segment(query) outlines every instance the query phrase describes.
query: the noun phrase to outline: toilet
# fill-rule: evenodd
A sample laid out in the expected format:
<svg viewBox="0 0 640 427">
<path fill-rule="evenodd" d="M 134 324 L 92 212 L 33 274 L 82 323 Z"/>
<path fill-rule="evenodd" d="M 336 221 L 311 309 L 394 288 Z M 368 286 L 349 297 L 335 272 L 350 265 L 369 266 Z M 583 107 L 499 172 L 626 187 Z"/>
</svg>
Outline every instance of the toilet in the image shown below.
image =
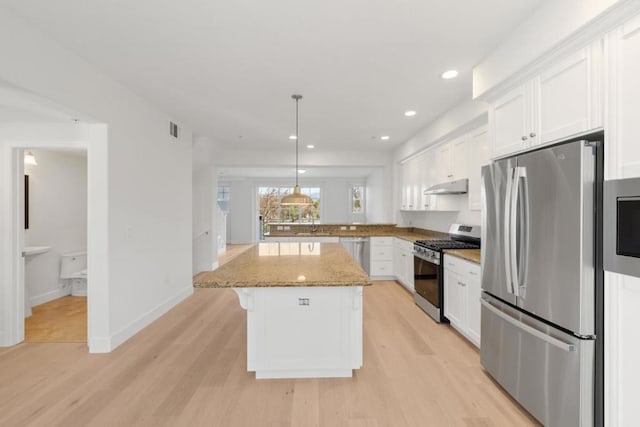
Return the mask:
<svg viewBox="0 0 640 427">
<path fill-rule="evenodd" d="M 76 296 L 87 296 L 87 251 L 79 251 L 77 252 L 71 252 L 63 254 L 61 256 L 60 279 L 67 280 L 71 287 L 71 295 Z"/>
</svg>

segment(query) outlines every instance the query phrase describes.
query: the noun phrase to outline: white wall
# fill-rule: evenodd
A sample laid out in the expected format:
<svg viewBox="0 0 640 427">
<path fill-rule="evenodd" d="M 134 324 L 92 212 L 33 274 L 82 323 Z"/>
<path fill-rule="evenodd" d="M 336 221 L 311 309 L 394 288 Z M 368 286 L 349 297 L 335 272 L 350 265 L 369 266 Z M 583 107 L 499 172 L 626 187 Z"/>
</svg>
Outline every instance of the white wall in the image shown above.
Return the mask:
<svg viewBox="0 0 640 427">
<path fill-rule="evenodd" d="M 63 282 L 59 279 L 60 265 L 60 255 L 67 252 L 87 249 L 87 162 L 86 153 L 77 153 L 43 150 L 32 150 L 38 162 L 37 166 L 25 165 L 29 178 L 29 229 L 25 231 L 25 242 L 27 246 L 51 246 L 51 251 L 26 259 L 25 282 L 32 305 L 38 305 L 69 293 L 69 289 L 62 289 Z"/>
<path fill-rule="evenodd" d="M 365 199 L 366 223 L 391 223 L 393 220 L 393 204 L 388 202 L 393 197 L 389 197 L 392 193 L 390 189 L 393 184 L 393 177 L 389 171 L 391 168 L 380 168 L 373 171 L 366 179 Z"/>
<path fill-rule="evenodd" d="M 470 211 L 466 206 L 468 199 L 467 195 L 461 196 L 452 196 L 462 198 L 465 204 L 464 208 L 458 212 L 410 212 L 404 211 L 400 212 L 400 216 L 399 225 L 422 228 L 427 229 L 444 232 L 448 232 L 449 226 L 453 223 L 472 225 L 480 225 L 481 221 L 480 211 Z"/>
<path fill-rule="evenodd" d="M 233 244 L 242 244 L 253 243 L 257 241 L 257 231 L 258 215 L 256 205 L 256 190 L 253 181 L 246 179 L 229 180 L 230 188 L 229 214 L 227 217 L 228 228 L 230 232 L 228 239 L 228 243 Z"/>
<path fill-rule="evenodd" d="M 217 209 L 217 175 L 215 167 L 210 166 L 216 147 L 208 138 L 200 137 L 195 137 L 193 141 L 192 162 L 193 166 L 192 181 L 193 188 L 192 207 L 192 248 L 193 254 L 192 271 L 194 275 L 200 272 L 217 268 L 218 264 L 217 259 L 218 255 L 217 236 L 218 222 Z"/>
<path fill-rule="evenodd" d="M 84 113 L 108 125 L 107 163 L 108 195 L 106 202 L 108 221 L 107 239 L 108 247 L 106 274 L 108 285 L 102 302 L 106 307 L 106 318 L 99 319 L 100 328 L 89 328 L 90 351 L 110 351 L 191 293 L 192 252 L 191 130 L 182 123 L 179 141 L 168 136 L 168 122 L 171 118 L 82 59 L 76 56 L 2 7 L 0 15 L 0 50 L 2 54 L 1 79 L 65 106 Z"/>
</svg>

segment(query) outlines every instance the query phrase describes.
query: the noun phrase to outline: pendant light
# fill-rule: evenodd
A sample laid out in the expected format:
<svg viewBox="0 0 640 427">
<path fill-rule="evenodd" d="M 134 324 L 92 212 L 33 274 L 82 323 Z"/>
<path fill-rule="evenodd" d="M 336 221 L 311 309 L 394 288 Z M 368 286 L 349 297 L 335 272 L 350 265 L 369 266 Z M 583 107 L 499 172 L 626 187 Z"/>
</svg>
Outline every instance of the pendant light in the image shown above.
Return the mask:
<svg viewBox="0 0 640 427">
<path fill-rule="evenodd" d="M 27 151 L 24 156 L 24 164 L 29 165 L 37 165 L 37 162 L 35 157 L 32 151 Z"/>
<path fill-rule="evenodd" d="M 293 193 L 283 196 L 280 202 L 280 205 L 288 206 L 291 205 L 298 205 L 305 206 L 312 205 L 313 201 L 308 195 L 302 194 L 298 182 L 298 175 L 299 171 L 298 162 L 298 150 L 300 138 L 299 139 L 298 124 L 298 104 L 300 99 L 302 99 L 302 95 L 293 94 L 292 97 L 296 103 L 296 131 L 295 135 L 296 145 L 296 163 L 295 167 L 296 177 L 296 184 Z"/>
</svg>

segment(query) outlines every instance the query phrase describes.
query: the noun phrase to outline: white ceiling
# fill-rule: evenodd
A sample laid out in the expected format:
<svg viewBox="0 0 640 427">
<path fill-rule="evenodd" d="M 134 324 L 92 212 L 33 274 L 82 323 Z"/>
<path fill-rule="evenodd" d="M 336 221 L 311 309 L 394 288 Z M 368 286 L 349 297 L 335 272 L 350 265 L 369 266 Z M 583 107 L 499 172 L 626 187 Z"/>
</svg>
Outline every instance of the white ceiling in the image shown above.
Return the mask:
<svg viewBox="0 0 640 427">
<path fill-rule="evenodd" d="M 294 132 L 294 102 L 289 95 L 301 92 L 301 144 L 316 144 L 316 150 L 366 149 L 385 150 L 407 140 L 436 117 L 471 94 L 471 69 L 543 0 L 315 0 L 179 0 L 115 0 L 96 2 L 83 0 L 0 0 L 16 13 L 175 117 L 192 125 L 198 134 L 207 136 L 228 149 L 286 149 L 292 146 L 287 136 Z M 451 82 L 442 80 L 439 73 L 450 68 L 460 69 L 460 76 Z M 409 108 L 419 112 L 414 118 L 405 118 L 403 112 Z M 390 141 L 371 139 L 390 134 Z"/>
</svg>

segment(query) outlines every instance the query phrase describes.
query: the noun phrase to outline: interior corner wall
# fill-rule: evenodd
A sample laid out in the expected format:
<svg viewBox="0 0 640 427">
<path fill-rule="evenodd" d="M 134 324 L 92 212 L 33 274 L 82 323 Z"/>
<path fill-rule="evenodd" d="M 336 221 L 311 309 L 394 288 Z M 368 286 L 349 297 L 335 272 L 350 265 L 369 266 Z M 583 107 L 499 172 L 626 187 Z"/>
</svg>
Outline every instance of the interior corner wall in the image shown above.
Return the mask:
<svg viewBox="0 0 640 427">
<path fill-rule="evenodd" d="M 99 337 L 90 327 L 89 346 L 91 352 L 109 352 L 193 292 L 191 280 L 192 266 L 192 155 L 192 131 L 187 125 L 179 122 L 181 138 L 175 139 L 168 135 L 168 120 L 177 121 L 149 103 L 4 8 L 0 7 L 0 50 L 2 54 L 1 79 L 64 106 L 92 117 L 108 126 L 107 166 L 108 188 L 107 208 L 108 222 L 108 263 L 107 269 L 108 286 L 105 296 L 109 309 L 108 323 Z"/>
<path fill-rule="evenodd" d="M 25 169 L 29 177 L 29 229 L 25 230 L 25 245 L 30 246 L 48 246 L 52 248 L 47 252 L 30 258 L 25 261 L 25 285 L 31 305 L 39 305 L 69 293 L 69 288 L 63 288 L 64 283 L 60 278 L 60 263 L 61 255 L 67 252 L 86 251 L 87 247 L 87 158 L 85 153 L 43 150 L 31 150 L 38 162 L 37 166 L 26 165 Z"/>
<path fill-rule="evenodd" d="M 193 173 L 193 206 L 192 210 L 193 220 L 192 243 L 193 241 L 193 265 L 192 274 L 194 275 L 200 272 L 212 270 L 217 267 L 218 246 L 217 243 L 217 217 L 216 213 L 217 193 L 217 175 L 214 168 L 206 166 Z"/>
</svg>

